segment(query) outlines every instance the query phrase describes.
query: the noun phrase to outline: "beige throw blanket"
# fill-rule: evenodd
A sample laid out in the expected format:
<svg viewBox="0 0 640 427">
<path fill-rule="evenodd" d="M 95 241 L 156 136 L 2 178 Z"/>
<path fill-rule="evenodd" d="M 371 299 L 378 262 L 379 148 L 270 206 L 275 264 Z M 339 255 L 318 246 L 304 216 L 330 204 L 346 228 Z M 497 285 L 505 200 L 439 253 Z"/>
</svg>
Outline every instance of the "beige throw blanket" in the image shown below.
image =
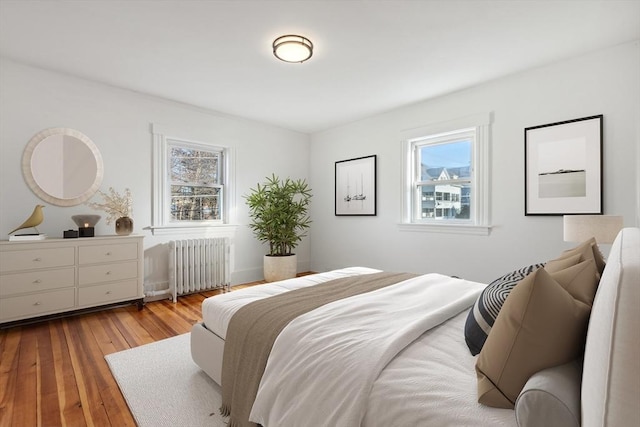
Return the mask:
<svg viewBox="0 0 640 427">
<path fill-rule="evenodd" d="M 334 301 L 389 286 L 417 276 L 409 273 L 388 273 L 384 272 L 338 279 L 311 287 L 295 290 L 253 302 L 241 308 L 233 315 L 227 331 L 222 370 L 222 412 L 224 416 L 230 416 L 229 427 L 249 427 L 257 425 L 248 421 L 252 406 L 274 341 L 285 326 L 298 316 Z"/>
</svg>

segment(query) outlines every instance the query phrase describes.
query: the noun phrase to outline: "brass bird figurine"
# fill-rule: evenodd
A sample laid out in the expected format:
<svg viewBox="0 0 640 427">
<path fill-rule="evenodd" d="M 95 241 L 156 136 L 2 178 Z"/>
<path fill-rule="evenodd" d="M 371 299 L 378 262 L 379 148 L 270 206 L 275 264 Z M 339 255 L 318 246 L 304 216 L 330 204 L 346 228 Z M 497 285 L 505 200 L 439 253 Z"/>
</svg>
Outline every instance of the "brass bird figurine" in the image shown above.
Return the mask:
<svg viewBox="0 0 640 427">
<path fill-rule="evenodd" d="M 36 227 L 42 223 L 44 218 L 42 209 L 46 206 L 43 205 L 36 205 L 33 212 L 29 218 L 22 224 L 8 234 L 10 235 L 19 230 L 27 228 L 34 228 L 39 233 Z"/>
</svg>

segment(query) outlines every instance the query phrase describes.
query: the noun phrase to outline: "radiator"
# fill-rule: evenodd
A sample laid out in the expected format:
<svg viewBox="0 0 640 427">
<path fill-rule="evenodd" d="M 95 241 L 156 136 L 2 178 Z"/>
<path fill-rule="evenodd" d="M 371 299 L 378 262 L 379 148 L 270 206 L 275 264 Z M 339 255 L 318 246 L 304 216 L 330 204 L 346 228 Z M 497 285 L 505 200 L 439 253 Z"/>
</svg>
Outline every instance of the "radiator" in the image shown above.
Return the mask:
<svg viewBox="0 0 640 427">
<path fill-rule="evenodd" d="M 230 262 L 230 249 L 229 238 L 219 238 L 175 240 L 169 242 L 169 286 L 171 290 L 174 304 L 177 300 L 177 296 L 200 292 L 205 290 L 220 289 L 227 292 L 230 288 Z"/>
</svg>

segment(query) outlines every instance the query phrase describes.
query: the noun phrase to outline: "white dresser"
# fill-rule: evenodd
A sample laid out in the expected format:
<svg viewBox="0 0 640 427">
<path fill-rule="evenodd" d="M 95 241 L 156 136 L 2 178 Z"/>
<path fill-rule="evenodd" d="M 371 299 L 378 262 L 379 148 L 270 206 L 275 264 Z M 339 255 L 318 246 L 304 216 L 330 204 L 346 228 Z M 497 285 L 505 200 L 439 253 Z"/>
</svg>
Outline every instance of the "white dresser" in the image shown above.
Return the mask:
<svg viewBox="0 0 640 427">
<path fill-rule="evenodd" d="M 134 301 L 142 308 L 143 296 L 143 236 L 115 236 L 16 242 L 0 241 L 0 323 L 9 322 L 111 304 Z"/>
</svg>

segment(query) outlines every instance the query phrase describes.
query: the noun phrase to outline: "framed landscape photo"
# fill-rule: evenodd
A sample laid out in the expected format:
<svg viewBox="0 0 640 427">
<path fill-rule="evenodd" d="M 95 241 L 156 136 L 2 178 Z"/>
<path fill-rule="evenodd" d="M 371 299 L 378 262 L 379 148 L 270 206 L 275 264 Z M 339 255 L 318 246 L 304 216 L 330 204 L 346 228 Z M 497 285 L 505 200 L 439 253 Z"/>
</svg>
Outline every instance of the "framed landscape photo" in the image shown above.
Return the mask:
<svg viewBox="0 0 640 427">
<path fill-rule="evenodd" d="M 368 156 L 335 162 L 335 216 L 376 216 L 376 167 L 377 155 Z"/>
<path fill-rule="evenodd" d="M 525 133 L 525 215 L 602 214 L 602 164 L 603 114 L 572 120 L 526 128 Z"/>
</svg>

